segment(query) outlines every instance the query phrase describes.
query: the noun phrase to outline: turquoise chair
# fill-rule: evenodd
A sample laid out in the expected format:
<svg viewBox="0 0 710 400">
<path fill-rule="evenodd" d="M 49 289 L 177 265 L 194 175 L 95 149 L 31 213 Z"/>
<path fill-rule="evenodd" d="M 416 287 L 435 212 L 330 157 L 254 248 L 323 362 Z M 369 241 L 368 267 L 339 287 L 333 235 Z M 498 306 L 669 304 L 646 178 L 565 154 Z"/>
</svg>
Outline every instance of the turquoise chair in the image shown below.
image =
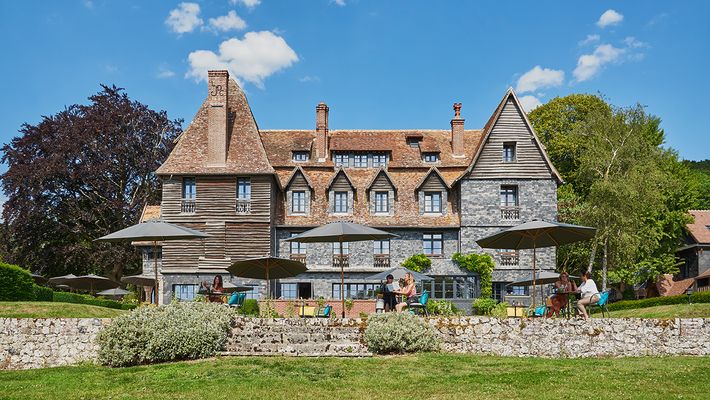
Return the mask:
<svg viewBox="0 0 710 400">
<path fill-rule="evenodd" d="M 240 298 L 240 293 L 235 292 L 233 293 L 232 293 L 228 300 L 227 304 L 231 307 L 238 307 L 241 305 L 239 304 Z"/>
<path fill-rule="evenodd" d="M 414 314 L 421 314 L 422 310 L 426 316 L 429 316 L 428 311 L 426 306 L 428 302 L 429 296 L 429 291 L 423 291 L 419 298 L 419 302 L 415 303 L 412 303 L 408 305 L 409 310 Z"/>
<path fill-rule="evenodd" d="M 609 301 L 610 291 L 608 290 L 606 291 L 602 292 L 601 291 L 599 300 L 595 303 L 589 305 L 590 309 L 591 312 L 594 307 L 595 307 L 601 310 L 602 316 L 602 317 L 609 316 L 609 311 L 607 306 Z"/>
<path fill-rule="evenodd" d="M 329 318 L 332 309 L 331 305 L 326 305 L 323 310 L 322 313 L 319 313 L 315 315 L 318 318 Z"/>
</svg>

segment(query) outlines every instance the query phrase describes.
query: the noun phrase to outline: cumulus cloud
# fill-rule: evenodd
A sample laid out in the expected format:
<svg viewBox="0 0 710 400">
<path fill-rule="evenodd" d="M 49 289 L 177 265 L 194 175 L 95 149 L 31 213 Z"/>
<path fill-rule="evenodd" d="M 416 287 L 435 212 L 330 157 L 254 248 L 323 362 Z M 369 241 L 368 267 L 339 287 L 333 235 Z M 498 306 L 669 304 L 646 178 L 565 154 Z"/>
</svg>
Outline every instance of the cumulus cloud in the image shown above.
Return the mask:
<svg viewBox="0 0 710 400">
<path fill-rule="evenodd" d="M 190 68 L 184 77 L 193 78 L 197 82 L 207 79 L 207 72 L 211 69 L 228 69 L 231 75 L 237 78 L 254 84 L 258 87 L 263 88 L 263 82 L 265 78 L 283 69 L 287 68 L 299 60 L 297 54 L 286 42 L 283 38 L 269 31 L 261 31 L 257 32 L 247 32 L 243 39 L 231 38 L 221 43 L 217 53 L 207 50 L 199 50 L 191 52 L 188 56 Z"/>
<path fill-rule="evenodd" d="M 588 80 L 599 74 L 602 69 L 606 64 L 617 61 L 625 53 L 626 49 L 617 48 L 609 44 L 604 44 L 597 46 L 592 54 L 585 54 L 579 57 L 577 66 L 573 72 L 575 79 L 580 82 Z"/>
<path fill-rule="evenodd" d="M 580 46 L 584 46 L 593 43 L 598 42 L 600 39 L 600 35 L 596 34 L 588 34 L 585 39 L 582 40 L 578 42 L 579 47 Z"/>
<path fill-rule="evenodd" d="M 230 0 L 231 5 L 237 5 L 235 4 L 240 3 L 248 8 L 253 8 L 257 6 L 261 3 L 261 0 Z"/>
<path fill-rule="evenodd" d="M 541 101 L 536 97 L 532 95 L 527 95 L 519 98 L 521 104 L 525 112 L 528 113 L 538 107 L 542 105 Z"/>
<path fill-rule="evenodd" d="M 613 9 L 609 9 L 602 14 L 596 24 L 601 28 L 604 28 L 608 26 L 620 24 L 623 20 L 624 16 Z"/>
<path fill-rule="evenodd" d="M 170 69 L 167 65 L 162 65 L 158 68 L 158 72 L 156 75 L 157 78 L 162 79 L 170 78 L 175 76 L 175 72 Z"/>
<path fill-rule="evenodd" d="M 555 70 L 541 67 L 537 65 L 530 70 L 524 73 L 517 81 L 516 90 L 521 93 L 536 91 L 541 88 L 553 87 L 561 85 L 564 80 L 564 71 L 560 70 Z"/>
<path fill-rule="evenodd" d="M 332 0 L 332 2 L 341 7 L 346 5 L 346 0 Z"/>
<path fill-rule="evenodd" d="M 216 17 L 218 18 L 209 18 L 209 24 L 210 28 L 216 31 L 226 32 L 232 30 L 241 30 L 245 29 L 247 25 L 245 21 L 237 15 L 235 11 L 231 9 L 227 15 Z"/>
<path fill-rule="evenodd" d="M 180 34 L 191 32 L 195 29 L 203 24 L 203 20 L 199 17 L 200 7 L 197 3 L 188 3 L 184 2 L 179 4 L 177 8 L 171 10 L 165 22 L 173 32 Z"/>
<path fill-rule="evenodd" d="M 648 44 L 644 42 L 637 40 L 635 37 L 631 36 L 627 36 L 623 41 L 624 44 L 629 48 L 643 48 L 648 47 Z"/>
</svg>

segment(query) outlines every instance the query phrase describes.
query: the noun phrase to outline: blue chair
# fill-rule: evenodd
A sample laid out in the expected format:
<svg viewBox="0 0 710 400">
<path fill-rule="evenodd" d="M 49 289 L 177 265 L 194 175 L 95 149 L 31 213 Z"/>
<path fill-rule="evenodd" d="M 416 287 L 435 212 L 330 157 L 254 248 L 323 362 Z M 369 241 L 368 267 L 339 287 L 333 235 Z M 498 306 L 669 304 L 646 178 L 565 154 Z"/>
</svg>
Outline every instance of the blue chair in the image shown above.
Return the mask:
<svg viewBox="0 0 710 400">
<path fill-rule="evenodd" d="M 326 305 L 321 313 L 316 314 L 315 317 L 320 318 L 329 318 L 332 309 L 331 305 Z"/>
<path fill-rule="evenodd" d="M 548 307 L 547 305 L 539 305 L 541 306 L 537 306 L 532 312 L 532 316 L 537 317 L 543 317 L 546 315 Z"/>
<path fill-rule="evenodd" d="M 409 310 L 414 314 L 421 314 L 422 310 L 426 316 L 429 316 L 428 311 L 426 306 L 428 302 L 429 296 L 429 291 L 423 291 L 419 298 L 419 301 L 416 303 L 412 303 L 408 305 Z"/>
<path fill-rule="evenodd" d="M 602 317 L 609 316 L 609 311 L 607 306 L 608 304 L 610 293 L 609 289 L 608 291 L 601 292 L 598 301 L 589 305 L 591 311 L 593 307 L 596 307 L 601 310 L 602 316 Z"/>
<path fill-rule="evenodd" d="M 230 295 L 230 296 L 227 303 L 230 307 L 239 307 L 240 294 L 236 292 L 235 292 Z"/>
</svg>

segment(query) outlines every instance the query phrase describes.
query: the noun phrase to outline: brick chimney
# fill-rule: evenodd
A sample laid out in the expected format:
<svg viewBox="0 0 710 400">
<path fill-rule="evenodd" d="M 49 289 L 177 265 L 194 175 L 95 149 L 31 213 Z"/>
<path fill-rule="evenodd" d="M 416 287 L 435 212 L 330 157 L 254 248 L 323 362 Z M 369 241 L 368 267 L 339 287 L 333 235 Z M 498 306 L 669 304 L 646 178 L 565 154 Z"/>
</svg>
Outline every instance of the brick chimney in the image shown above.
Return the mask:
<svg viewBox="0 0 710 400">
<path fill-rule="evenodd" d="M 455 112 L 454 118 L 451 121 L 451 135 L 452 155 L 455 157 L 461 157 L 465 156 L 464 149 L 464 124 L 465 120 L 461 117 L 460 113 L 461 109 L 461 103 L 454 103 L 453 108 Z"/>
<path fill-rule="evenodd" d="M 325 103 L 321 102 L 316 106 L 316 159 L 320 162 L 324 162 L 328 157 L 328 116 L 329 108 Z"/>
<path fill-rule="evenodd" d="M 228 131 L 228 87 L 229 73 L 225 70 L 214 70 L 208 72 L 208 137 L 207 166 L 224 166 L 226 162 L 228 143 L 229 138 Z"/>
</svg>

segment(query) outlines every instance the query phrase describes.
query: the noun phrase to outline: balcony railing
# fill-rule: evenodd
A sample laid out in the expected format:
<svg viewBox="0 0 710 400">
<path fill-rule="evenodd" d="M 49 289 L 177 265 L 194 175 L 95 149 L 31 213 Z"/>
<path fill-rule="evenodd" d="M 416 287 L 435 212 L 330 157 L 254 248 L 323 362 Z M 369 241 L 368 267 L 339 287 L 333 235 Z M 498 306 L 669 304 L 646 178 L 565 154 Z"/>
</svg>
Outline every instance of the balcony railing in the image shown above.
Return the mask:
<svg viewBox="0 0 710 400">
<path fill-rule="evenodd" d="M 515 266 L 519 265 L 519 254 L 516 252 L 503 252 L 499 253 L 499 264 L 502 266 Z"/>
<path fill-rule="evenodd" d="M 194 199 L 182 199 L 181 202 L 181 213 L 184 213 L 191 214 L 195 213 L 196 208 L 195 204 L 196 204 Z"/>
<path fill-rule="evenodd" d="M 304 264 L 306 263 L 307 255 L 305 254 L 291 254 L 290 257 L 291 260 L 302 262 Z"/>
<path fill-rule="evenodd" d="M 236 202 L 236 213 L 239 214 L 250 214 L 251 212 L 251 200 L 249 199 L 237 199 Z"/>
<path fill-rule="evenodd" d="M 390 256 L 387 254 L 375 254 L 374 257 L 374 265 L 372 265 L 376 268 L 379 268 L 386 269 L 390 267 Z"/>
<path fill-rule="evenodd" d="M 501 206 L 500 210 L 501 212 L 501 219 L 504 220 L 519 220 L 520 218 L 520 207 L 516 206 Z"/>
<path fill-rule="evenodd" d="M 338 268 L 348 268 L 349 264 L 349 256 L 347 255 L 333 255 L 333 261 L 332 263 L 333 267 Z"/>
</svg>

